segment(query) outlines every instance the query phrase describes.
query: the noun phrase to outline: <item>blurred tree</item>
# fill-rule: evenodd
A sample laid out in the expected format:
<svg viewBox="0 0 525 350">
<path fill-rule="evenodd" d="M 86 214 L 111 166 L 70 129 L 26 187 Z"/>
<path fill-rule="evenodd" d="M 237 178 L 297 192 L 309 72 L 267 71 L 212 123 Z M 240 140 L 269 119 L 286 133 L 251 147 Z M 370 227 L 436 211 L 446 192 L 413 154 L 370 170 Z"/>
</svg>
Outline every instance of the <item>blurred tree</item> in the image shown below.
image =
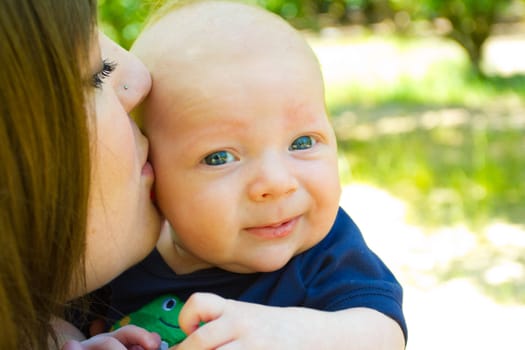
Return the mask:
<svg viewBox="0 0 525 350">
<path fill-rule="evenodd" d="M 99 12 L 99 22 L 104 33 L 106 34 L 128 50 L 131 45 L 141 30 L 150 10 L 159 1 L 149 0 L 99 0 L 98 6 Z"/>
<path fill-rule="evenodd" d="M 383 21 L 387 19 L 393 19 L 394 13 L 390 4 L 389 0 L 368 0 L 363 4 L 362 9 L 364 12 L 367 22 L 377 23 Z"/>
<path fill-rule="evenodd" d="M 248 0 L 261 6 L 287 19 L 291 24 L 300 29 L 312 29 L 317 30 L 327 26 L 337 26 L 351 23 L 365 25 L 382 21 L 382 20 L 393 17 L 393 12 L 390 5 L 389 0 Z"/>
<path fill-rule="evenodd" d="M 345 21 L 349 4 L 357 0 L 248 0 L 251 2 L 259 5 L 264 8 L 281 16 L 291 23 L 295 27 L 301 29 L 312 29 L 317 30 L 326 25 L 337 24 Z"/>
<path fill-rule="evenodd" d="M 439 18 L 448 20 L 450 29 L 448 32 L 448 36 L 457 42 L 466 50 L 474 72 L 479 75 L 482 75 L 481 65 L 482 57 L 482 49 L 483 45 L 490 35 L 492 27 L 496 21 L 498 16 L 513 0 L 390 0 L 393 6 L 396 10 L 408 12 L 413 16 L 431 20 Z"/>
<path fill-rule="evenodd" d="M 417 18 L 432 21 L 438 19 L 447 22 L 450 29 L 447 35 L 458 43 L 466 50 L 473 69 L 475 73 L 482 75 L 481 66 L 483 45 L 491 33 L 491 29 L 498 17 L 513 0 L 245 0 L 261 6 L 283 17 L 298 29 L 309 29 L 318 30 L 326 26 L 334 26 L 351 23 L 366 25 L 392 18 L 399 28 L 404 29 L 410 22 L 410 18 Z M 140 31 L 149 12 L 153 7 L 158 5 L 163 0 L 99 0 L 99 18 L 103 31 L 125 48 L 129 48 Z"/>
<path fill-rule="evenodd" d="M 310 29 L 317 30 L 327 26 L 335 26 L 350 23 L 366 24 L 370 21 L 378 21 L 391 13 L 388 0 L 244 0 L 263 7 L 283 17 L 298 29 Z M 104 32 L 124 47 L 128 49 L 142 28 L 150 10 L 162 3 L 165 0 L 99 0 L 99 19 Z"/>
</svg>

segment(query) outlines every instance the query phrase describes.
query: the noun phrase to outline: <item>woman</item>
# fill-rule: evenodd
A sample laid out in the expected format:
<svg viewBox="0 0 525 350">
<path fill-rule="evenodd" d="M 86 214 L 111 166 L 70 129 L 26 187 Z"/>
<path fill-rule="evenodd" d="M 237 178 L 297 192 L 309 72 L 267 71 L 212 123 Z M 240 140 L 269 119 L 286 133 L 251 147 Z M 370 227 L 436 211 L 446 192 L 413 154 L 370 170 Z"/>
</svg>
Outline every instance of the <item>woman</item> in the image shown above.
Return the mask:
<svg viewBox="0 0 525 350">
<path fill-rule="evenodd" d="M 1 349 L 47 349 L 56 347 L 64 337 L 62 323 L 56 321 L 67 301 L 97 288 L 140 260 L 152 250 L 158 237 L 160 218 L 150 199 L 150 191 L 154 178 L 152 169 L 147 160 L 148 143 L 128 117 L 129 113 L 149 91 L 151 82 L 149 75 L 141 63 L 104 36 L 99 38 L 96 26 L 96 0 L 2 0 L 0 7 L 0 151 L 1 157 L 0 178 L 0 301 Z M 83 343 L 70 342 L 66 348 L 126 348 L 122 345 L 141 344 L 145 349 L 158 346 L 159 338 L 143 330 L 128 328 L 120 332 L 99 336 Z"/>
</svg>

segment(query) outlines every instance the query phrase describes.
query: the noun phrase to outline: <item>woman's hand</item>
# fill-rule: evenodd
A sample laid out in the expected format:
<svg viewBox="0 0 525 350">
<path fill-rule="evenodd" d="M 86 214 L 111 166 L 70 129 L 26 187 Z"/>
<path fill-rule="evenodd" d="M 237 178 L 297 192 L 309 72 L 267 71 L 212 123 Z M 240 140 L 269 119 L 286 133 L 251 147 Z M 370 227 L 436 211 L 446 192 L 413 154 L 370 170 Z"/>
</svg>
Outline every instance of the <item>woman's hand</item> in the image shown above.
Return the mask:
<svg viewBox="0 0 525 350">
<path fill-rule="evenodd" d="M 159 349 L 161 341 L 159 334 L 149 332 L 139 327 L 132 325 L 127 325 L 112 332 L 106 333 L 102 333 L 83 341 L 70 340 L 66 342 L 62 348 L 62 350 L 133 350 L 137 349 L 148 350 L 155 350 Z"/>
</svg>

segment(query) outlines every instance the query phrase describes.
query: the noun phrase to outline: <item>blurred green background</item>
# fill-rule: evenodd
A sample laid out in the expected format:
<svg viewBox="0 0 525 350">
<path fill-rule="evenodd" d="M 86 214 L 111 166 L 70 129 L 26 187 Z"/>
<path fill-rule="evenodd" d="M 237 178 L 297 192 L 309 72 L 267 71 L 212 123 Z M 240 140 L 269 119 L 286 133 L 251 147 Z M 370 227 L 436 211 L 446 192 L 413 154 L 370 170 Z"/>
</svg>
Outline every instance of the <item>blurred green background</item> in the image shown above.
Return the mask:
<svg viewBox="0 0 525 350">
<path fill-rule="evenodd" d="M 525 303 L 525 127 L 525 0 L 252 0 L 258 4 L 282 16 L 305 35 L 318 55 L 326 79 L 327 104 L 339 141 L 341 174 L 345 186 L 360 182 L 384 190 L 405 203 L 407 223 L 418 227 L 429 237 L 444 227 L 464 227 L 477 245 L 463 255 L 449 260 L 445 266 L 433 267 L 432 275 L 440 283 L 460 277 L 467 279 L 486 295 L 500 303 Z M 127 49 L 139 33 L 148 14 L 160 2 L 133 0 L 101 0 L 99 15 L 103 31 Z M 520 244 L 498 245 L 494 243 L 494 225 L 505 225 L 517 230 Z M 516 272 L 496 283 L 489 281 L 485 274 L 502 261 L 511 261 Z"/>
</svg>

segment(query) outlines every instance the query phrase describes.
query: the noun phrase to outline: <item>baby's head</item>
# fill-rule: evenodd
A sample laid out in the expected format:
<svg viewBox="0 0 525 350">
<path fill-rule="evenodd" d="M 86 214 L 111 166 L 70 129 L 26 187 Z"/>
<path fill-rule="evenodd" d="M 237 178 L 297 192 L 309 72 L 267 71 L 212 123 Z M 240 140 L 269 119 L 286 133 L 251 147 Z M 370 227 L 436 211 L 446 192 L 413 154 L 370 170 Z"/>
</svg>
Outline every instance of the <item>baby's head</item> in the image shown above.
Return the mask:
<svg viewBox="0 0 525 350">
<path fill-rule="evenodd" d="M 325 237 L 333 223 L 337 212 L 340 190 L 337 165 L 336 140 L 325 110 L 323 83 L 319 65 L 314 54 L 301 35 L 280 18 L 258 7 L 231 1 L 205 0 L 195 1 L 170 11 L 159 18 L 142 33 L 132 49 L 144 62 L 151 72 L 153 80 L 152 90 L 143 107 L 143 126 L 150 141 L 151 159 L 156 175 L 156 196 L 158 204 L 173 228 L 176 254 L 182 255 L 189 265 L 216 266 L 235 272 L 273 271 L 282 267 L 294 256 L 312 247 Z"/>
</svg>

